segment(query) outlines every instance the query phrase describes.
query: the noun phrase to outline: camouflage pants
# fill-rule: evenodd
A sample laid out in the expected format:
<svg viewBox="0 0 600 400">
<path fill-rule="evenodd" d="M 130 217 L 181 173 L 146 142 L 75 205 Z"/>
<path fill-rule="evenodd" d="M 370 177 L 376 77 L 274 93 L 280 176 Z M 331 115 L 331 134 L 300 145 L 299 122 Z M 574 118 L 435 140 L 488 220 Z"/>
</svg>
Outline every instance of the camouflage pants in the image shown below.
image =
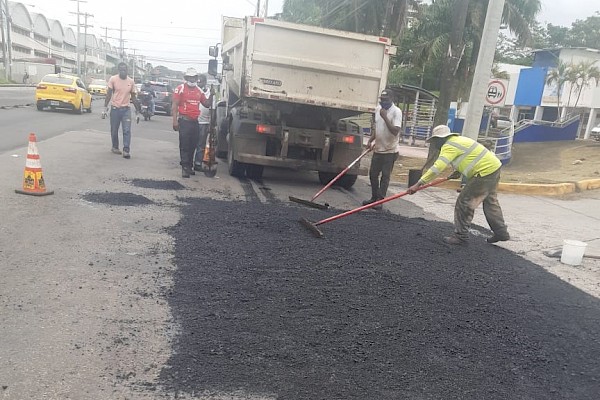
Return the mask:
<svg viewBox="0 0 600 400">
<path fill-rule="evenodd" d="M 456 202 L 454 217 L 455 232 L 457 236 L 464 240 L 468 240 L 468 231 L 473 218 L 475 209 L 483 202 L 483 209 L 485 217 L 492 231 L 497 235 L 503 236 L 507 234 L 507 228 L 504 220 L 502 211 L 497 196 L 497 188 L 500 178 L 500 168 L 496 172 L 484 177 L 479 177 L 475 176 L 467 181 L 466 185 L 461 192 Z"/>
</svg>

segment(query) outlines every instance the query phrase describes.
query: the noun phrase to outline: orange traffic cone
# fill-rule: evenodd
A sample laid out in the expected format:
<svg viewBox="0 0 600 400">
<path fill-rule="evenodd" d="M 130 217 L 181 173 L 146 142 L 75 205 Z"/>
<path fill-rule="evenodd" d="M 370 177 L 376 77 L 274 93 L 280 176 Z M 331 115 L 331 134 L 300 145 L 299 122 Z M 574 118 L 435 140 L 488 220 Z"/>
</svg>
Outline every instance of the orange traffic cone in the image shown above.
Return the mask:
<svg viewBox="0 0 600 400">
<path fill-rule="evenodd" d="M 29 143 L 26 164 L 24 173 L 23 186 L 22 190 L 16 188 L 15 193 L 39 196 L 51 195 L 55 191 L 47 191 L 46 188 L 43 176 L 40 158 L 37 148 L 36 141 L 36 136 L 34 133 L 30 133 L 29 138 Z"/>
</svg>

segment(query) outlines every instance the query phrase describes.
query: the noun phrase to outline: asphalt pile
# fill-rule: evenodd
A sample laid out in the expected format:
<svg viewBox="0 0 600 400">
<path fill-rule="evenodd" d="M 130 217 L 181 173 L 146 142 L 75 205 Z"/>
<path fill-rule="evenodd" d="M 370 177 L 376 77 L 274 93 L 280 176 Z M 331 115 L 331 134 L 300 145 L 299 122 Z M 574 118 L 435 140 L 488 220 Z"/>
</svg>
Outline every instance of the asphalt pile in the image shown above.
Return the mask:
<svg viewBox="0 0 600 400">
<path fill-rule="evenodd" d="M 597 399 L 600 392 L 600 302 L 509 251 L 486 243 L 483 238 L 474 238 L 468 246 L 451 247 L 442 243 L 442 237 L 453 230 L 450 224 L 420 219 L 409 219 L 382 212 L 367 211 L 322 226 L 326 238 L 316 239 L 297 222 L 300 217 L 317 220 L 337 213 L 280 204 L 188 199 L 180 222 L 171 232 L 176 240 L 174 289 L 166 295 L 180 330 L 174 342 L 174 354 L 160 374 L 160 385 L 171 391 L 194 393 L 237 393 L 283 399 Z"/>
</svg>

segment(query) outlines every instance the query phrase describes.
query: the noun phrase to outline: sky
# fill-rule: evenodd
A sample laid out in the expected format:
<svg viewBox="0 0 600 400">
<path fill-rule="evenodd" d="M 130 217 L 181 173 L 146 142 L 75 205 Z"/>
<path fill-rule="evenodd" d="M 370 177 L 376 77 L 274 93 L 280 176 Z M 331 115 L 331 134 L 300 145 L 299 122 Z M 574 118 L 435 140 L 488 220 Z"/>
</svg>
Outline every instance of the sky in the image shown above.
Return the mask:
<svg viewBox="0 0 600 400">
<path fill-rule="evenodd" d="M 208 47 L 220 42 L 221 16 L 241 17 L 253 14 L 256 8 L 256 0 L 170 0 L 158 2 L 151 0 L 82 0 L 79 4 L 80 12 L 94 15 L 88 19 L 89 31 L 99 37 L 107 36 L 110 43 L 115 46 L 119 45 L 121 16 L 123 21 L 123 37 L 126 41 L 124 46 L 129 54 L 144 55 L 153 66 L 164 65 L 171 69 L 182 71 L 189 67 L 194 67 L 201 71 L 206 71 L 208 59 Z M 576 19 L 585 19 L 600 10 L 600 0 L 542 0 L 542 10 L 538 18 L 539 22 L 570 27 Z M 59 20 L 65 26 L 76 25 L 77 2 L 73 0 L 21 0 L 31 12 L 43 13 L 48 18 Z M 268 16 L 281 12 L 284 0 L 268 0 Z"/>
</svg>

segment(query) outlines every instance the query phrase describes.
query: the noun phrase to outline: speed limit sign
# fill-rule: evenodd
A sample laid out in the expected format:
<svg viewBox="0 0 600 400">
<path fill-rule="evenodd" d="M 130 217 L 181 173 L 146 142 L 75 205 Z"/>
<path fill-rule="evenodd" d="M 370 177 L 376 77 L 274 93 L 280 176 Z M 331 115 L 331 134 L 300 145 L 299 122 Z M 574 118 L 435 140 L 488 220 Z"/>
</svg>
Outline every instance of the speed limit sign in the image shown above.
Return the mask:
<svg viewBox="0 0 600 400">
<path fill-rule="evenodd" d="M 506 99 L 507 85 L 507 81 L 496 79 L 489 81 L 485 100 L 488 105 L 499 106 L 504 105 Z"/>
</svg>

